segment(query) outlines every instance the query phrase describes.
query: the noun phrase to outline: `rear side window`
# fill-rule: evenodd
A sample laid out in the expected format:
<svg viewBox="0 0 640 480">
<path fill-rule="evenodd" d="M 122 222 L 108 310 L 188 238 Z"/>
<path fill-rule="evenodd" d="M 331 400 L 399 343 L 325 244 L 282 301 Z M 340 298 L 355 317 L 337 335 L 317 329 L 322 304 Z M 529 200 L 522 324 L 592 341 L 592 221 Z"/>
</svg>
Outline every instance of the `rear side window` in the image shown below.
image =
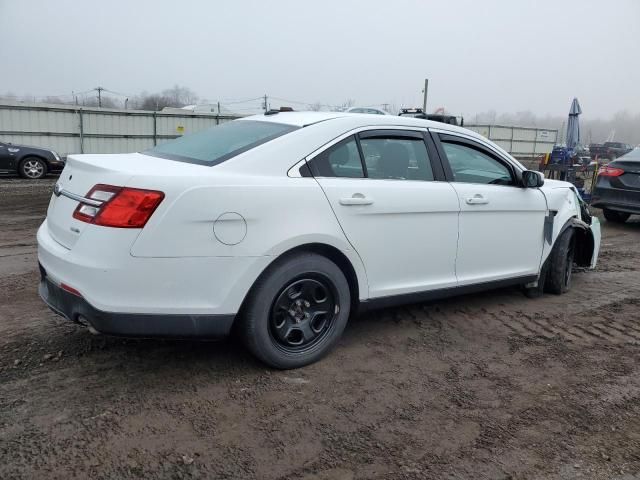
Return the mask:
<svg viewBox="0 0 640 480">
<path fill-rule="evenodd" d="M 367 178 L 374 179 L 411 180 L 433 181 L 435 177 L 427 147 L 421 133 L 407 132 L 388 133 L 384 131 L 373 130 L 362 132 L 357 140 L 355 136 L 350 136 L 329 148 L 312 159 L 308 164 L 311 175 L 321 177 Z M 306 176 L 305 172 L 301 171 L 301 175 Z"/>
<path fill-rule="evenodd" d="M 230 122 L 193 134 L 184 136 L 159 145 L 143 152 L 144 154 L 172 160 L 205 165 L 215 165 L 299 128 L 295 126 L 271 122 L 247 120 L 238 120 Z"/>
<path fill-rule="evenodd" d="M 421 138 L 379 137 L 361 139 L 361 145 L 365 161 L 368 177 L 376 179 L 400 179 L 433 181 L 434 177 L 425 143 Z"/>
<path fill-rule="evenodd" d="M 321 177 L 337 177 L 360 178 L 364 177 L 364 172 L 357 144 L 355 138 L 352 136 L 343 140 L 315 157 L 310 164 L 313 175 Z"/>
</svg>

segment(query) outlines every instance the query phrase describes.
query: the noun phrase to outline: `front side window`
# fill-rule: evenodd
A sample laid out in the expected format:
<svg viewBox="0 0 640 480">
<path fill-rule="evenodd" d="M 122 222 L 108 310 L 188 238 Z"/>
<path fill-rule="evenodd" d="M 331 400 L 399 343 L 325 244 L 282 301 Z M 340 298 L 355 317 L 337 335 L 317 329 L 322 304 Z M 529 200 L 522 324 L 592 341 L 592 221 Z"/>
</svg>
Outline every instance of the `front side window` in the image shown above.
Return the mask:
<svg viewBox="0 0 640 480">
<path fill-rule="evenodd" d="M 152 156 L 190 163 L 206 165 L 215 165 L 299 128 L 295 126 L 271 122 L 248 120 L 236 120 L 196 133 L 178 138 L 159 145 L 142 153 Z"/>
<path fill-rule="evenodd" d="M 494 158 L 483 152 L 470 146 L 458 143 L 443 141 L 442 146 L 444 150 L 451 168 L 455 182 L 504 185 L 513 185 L 513 180 L 511 172 L 509 168 Z"/>
<path fill-rule="evenodd" d="M 376 179 L 392 179 L 421 180 L 432 181 L 434 177 L 425 143 L 421 138 L 386 137 L 361 138 L 361 145 L 365 161 L 368 177 Z"/>
</svg>

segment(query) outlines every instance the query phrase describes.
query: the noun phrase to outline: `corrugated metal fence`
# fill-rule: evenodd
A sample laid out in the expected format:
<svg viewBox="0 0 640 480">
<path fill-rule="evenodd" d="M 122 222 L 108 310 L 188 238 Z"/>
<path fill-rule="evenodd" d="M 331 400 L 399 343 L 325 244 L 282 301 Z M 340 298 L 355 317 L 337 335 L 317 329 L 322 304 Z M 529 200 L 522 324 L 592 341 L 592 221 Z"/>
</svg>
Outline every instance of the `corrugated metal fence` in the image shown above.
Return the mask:
<svg viewBox="0 0 640 480">
<path fill-rule="evenodd" d="M 521 158 L 534 157 L 551 152 L 558 138 L 558 130 L 533 127 L 523 127 L 499 125 L 469 125 L 465 124 L 464 127 L 474 131 L 487 138 L 497 144 L 515 157 Z"/>
<path fill-rule="evenodd" d="M 93 108 L 47 104 L 32 104 L 0 102 L 0 141 L 53 149 L 63 156 L 73 153 L 119 153 L 141 151 L 167 140 L 189 133 L 193 133 L 240 117 L 236 115 L 219 115 L 187 112 L 183 113 Z M 496 125 L 465 125 L 465 127 L 475 131 L 495 142 L 516 157 L 534 157 L 551 151 L 558 137 L 558 130 L 529 127 L 520 127 Z"/>
<path fill-rule="evenodd" d="M 119 153 L 141 151 L 167 140 L 189 133 L 193 133 L 240 117 L 232 115 L 220 115 L 185 113 L 172 113 L 131 110 L 121 110 L 45 104 L 30 104 L 3 102 L 0 105 L 0 141 L 26 145 L 38 146 L 55 150 L 62 156 L 74 153 Z"/>
</svg>

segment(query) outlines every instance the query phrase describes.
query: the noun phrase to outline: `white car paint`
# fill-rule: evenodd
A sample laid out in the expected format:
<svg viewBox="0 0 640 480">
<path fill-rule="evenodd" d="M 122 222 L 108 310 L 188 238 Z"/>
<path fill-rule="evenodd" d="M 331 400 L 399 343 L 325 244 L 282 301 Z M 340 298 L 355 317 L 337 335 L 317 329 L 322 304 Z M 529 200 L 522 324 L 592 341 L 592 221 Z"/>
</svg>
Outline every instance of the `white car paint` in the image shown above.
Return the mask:
<svg viewBox="0 0 640 480">
<path fill-rule="evenodd" d="M 541 189 L 416 181 L 300 177 L 294 167 L 351 133 L 374 128 L 442 131 L 468 137 L 490 148 L 521 172 L 524 168 L 501 149 L 475 133 L 458 127 L 406 117 L 310 112 L 289 112 L 268 116 L 259 115 L 236 121 L 255 120 L 305 126 L 212 167 L 172 161 L 137 153 L 116 155 L 70 155 L 59 181 L 60 187 L 82 197 L 97 183 L 163 191 L 166 196 L 143 229 L 125 229 L 96 226 L 71 218 L 78 202 L 64 196 L 52 196 L 46 219 L 38 231 L 39 261 L 53 282 L 70 284 L 95 308 L 109 312 L 160 314 L 236 314 L 258 276 L 280 255 L 303 244 L 329 245 L 344 254 L 356 273 L 359 301 L 537 274 L 551 247 L 543 241 L 543 223 L 550 210 L 557 211 L 553 228 L 553 242 L 567 220 L 580 215 L 571 184 L 547 181 Z M 342 205 L 339 200 L 361 192 L 375 200 L 371 205 Z M 459 200 L 480 194 L 490 199 L 490 205 L 467 205 Z M 599 246 L 599 226 L 593 228 Z"/>
</svg>

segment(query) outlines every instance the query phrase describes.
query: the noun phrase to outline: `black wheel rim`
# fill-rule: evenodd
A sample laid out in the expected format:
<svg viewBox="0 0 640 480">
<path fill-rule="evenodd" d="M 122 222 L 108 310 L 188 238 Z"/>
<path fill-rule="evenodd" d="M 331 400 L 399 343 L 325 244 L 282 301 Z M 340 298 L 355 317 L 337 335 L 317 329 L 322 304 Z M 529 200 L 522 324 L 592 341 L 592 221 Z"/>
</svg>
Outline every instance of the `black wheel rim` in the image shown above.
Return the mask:
<svg viewBox="0 0 640 480">
<path fill-rule="evenodd" d="M 574 251 L 574 246 L 573 241 L 570 243 L 567 251 L 565 269 L 565 275 L 564 282 L 566 287 L 570 286 L 573 265 Z"/>
<path fill-rule="evenodd" d="M 336 303 L 337 296 L 333 284 L 324 277 L 310 275 L 290 281 L 278 294 L 273 304 L 269 320 L 269 327 L 270 333 L 277 347 L 287 353 L 295 354 L 303 353 L 313 348 L 323 341 L 332 329 L 340 306 Z"/>
</svg>

